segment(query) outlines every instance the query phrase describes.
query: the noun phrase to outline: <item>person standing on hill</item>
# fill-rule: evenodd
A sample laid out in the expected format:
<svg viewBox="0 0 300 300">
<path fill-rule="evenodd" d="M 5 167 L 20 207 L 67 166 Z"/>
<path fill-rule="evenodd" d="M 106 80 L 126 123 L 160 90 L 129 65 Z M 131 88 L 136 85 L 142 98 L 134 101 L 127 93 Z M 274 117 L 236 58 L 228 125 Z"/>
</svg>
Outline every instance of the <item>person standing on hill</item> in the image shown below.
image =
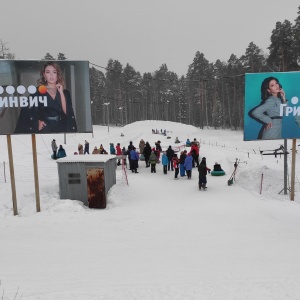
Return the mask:
<svg viewBox="0 0 300 300">
<path fill-rule="evenodd" d="M 132 150 L 131 150 L 129 155 L 131 159 L 131 165 L 132 173 L 138 173 L 137 168 L 138 168 L 138 164 L 139 156 L 137 152 L 136 153 L 136 148 L 134 147 L 133 146 Z"/>
<path fill-rule="evenodd" d="M 58 149 L 56 142 L 56 141 L 54 138 L 51 143 L 51 145 L 53 153 L 53 159 L 57 159 L 57 147 Z"/>
<path fill-rule="evenodd" d="M 150 163 L 149 161 L 151 153 L 151 147 L 148 141 L 147 141 L 145 145 L 143 153 L 145 158 L 146 168 L 149 167 L 150 167 Z"/>
<path fill-rule="evenodd" d="M 143 154 L 145 145 L 145 141 L 142 139 L 141 139 L 139 144 L 139 148 L 140 154 Z"/>
<path fill-rule="evenodd" d="M 162 157 L 163 173 L 166 174 L 167 174 L 167 167 L 169 163 L 169 160 L 165 152 L 164 151 Z"/>
<path fill-rule="evenodd" d="M 186 176 L 185 171 L 184 162 L 185 164 L 185 159 L 187 155 L 186 153 L 188 152 L 185 150 L 181 152 L 180 159 L 180 176 L 182 177 Z"/>
<path fill-rule="evenodd" d="M 192 171 L 192 163 L 193 159 L 190 152 L 189 154 L 188 152 L 187 158 L 186 156 L 184 165 L 187 175 L 187 179 L 191 179 Z"/>
<path fill-rule="evenodd" d="M 155 144 L 156 148 L 157 162 L 158 163 L 160 163 L 160 154 L 162 151 L 161 142 L 159 139 Z"/>
<path fill-rule="evenodd" d="M 172 161 L 175 171 L 175 175 L 174 179 L 179 179 L 178 177 L 179 171 L 179 167 L 180 161 L 178 157 L 177 158 L 177 154 L 174 154 L 173 157 Z"/>
<path fill-rule="evenodd" d="M 89 143 L 86 139 L 85 141 L 84 152 L 84 154 L 88 153 L 86 154 L 90 154 L 89 151 Z"/>
<path fill-rule="evenodd" d="M 202 187 L 203 190 L 205 190 L 207 189 L 206 185 L 207 183 L 207 179 L 206 176 L 208 171 L 210 173 L 211 170 L 206 166 L 206 159 L 207 158 L 203 157 L 200 164 L 198 168 L 199 176 L 199 189 L 200 191 Z"/>
<path fill-rule="evenodd" d="M 191 143 L 191 148 L 190 152 L 192 156 L 193 160 L 192 165 L 193 169 L 195 166 L 195 162 L 198 169 L 199 163 L 199 147 L 197 142 L 195 141 Z"/>
<path fill-rule="evenodd" d="M 156 173 L 156 170 L 157 156 L 155 152 L 155 150 L 153 147 L 150 157 L 151 173 Z"/>
<path fill-rule="evenodd" d="M 166 153 L 167 156 L 169 161 L 168 166 L 168 170 L 169 172 L 171 168 L 172 172 L 174 170 L 173 165 L 173 164 L 172 160 L 174 155 L 174 151 L 171 146 L 172 145 L 170 145 L 167 150 Z"/>
<path fill-rule="evenodd" d="M 116 150 L 116 155 L 120 157 L 121 155 L 122 157 L 122 150 L 120 146 L 120 143 L 117 143 Z M 119 157 L 118 160 L 117 165 L 119 166 L 121 163 L 121 161 Z"/>
<path fill-rule="evenodd" d="M 78 146 L 78 152 L 81 156 L 83 153 L 83 145 L 79 143 Z"/>
<path fill-rule="evenodd" d="M 128 169 L 132 170 L 131 159 L 130 153 L 134 146 L 133 145 L 132 141 L 130 141 L 130 142 L 127 149 L 129 162 L 129 166 L 130 168 Z"/>
</svg>

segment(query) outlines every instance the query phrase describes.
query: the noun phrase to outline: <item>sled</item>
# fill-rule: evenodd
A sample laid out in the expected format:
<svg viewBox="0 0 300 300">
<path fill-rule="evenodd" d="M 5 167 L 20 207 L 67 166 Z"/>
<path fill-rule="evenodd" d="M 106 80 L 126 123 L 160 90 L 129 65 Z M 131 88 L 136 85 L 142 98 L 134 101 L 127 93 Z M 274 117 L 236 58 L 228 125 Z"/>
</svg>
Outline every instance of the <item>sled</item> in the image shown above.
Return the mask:
<svg viewBox="0 0 300 300">
<path fill-rule="evenodd" d="M 213 171 L 215 170 L 211 171 L 211 175 L 214 176 L 221 176 L 225 175 L 225 171 L 221 170 L 223 171 Z"/>
</svg>

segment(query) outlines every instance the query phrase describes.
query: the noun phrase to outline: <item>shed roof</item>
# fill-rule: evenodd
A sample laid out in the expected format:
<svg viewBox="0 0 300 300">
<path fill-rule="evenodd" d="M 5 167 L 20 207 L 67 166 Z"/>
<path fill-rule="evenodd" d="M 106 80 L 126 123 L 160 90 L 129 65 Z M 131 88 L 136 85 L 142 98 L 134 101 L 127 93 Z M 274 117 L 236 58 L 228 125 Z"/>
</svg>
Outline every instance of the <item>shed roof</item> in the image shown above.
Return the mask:
<svg viewBox="0 0 300 300">
<path fill-rule="evenodd" d="M 66 157 L 58 159 L 57 160 L 56 162 L 59 163 L 64 163 L 83 162 L 106 162 L 112 159 L 116 159 L 116 155 L 98 154 L 91 155 L 73 155 Z"/>
</svg>

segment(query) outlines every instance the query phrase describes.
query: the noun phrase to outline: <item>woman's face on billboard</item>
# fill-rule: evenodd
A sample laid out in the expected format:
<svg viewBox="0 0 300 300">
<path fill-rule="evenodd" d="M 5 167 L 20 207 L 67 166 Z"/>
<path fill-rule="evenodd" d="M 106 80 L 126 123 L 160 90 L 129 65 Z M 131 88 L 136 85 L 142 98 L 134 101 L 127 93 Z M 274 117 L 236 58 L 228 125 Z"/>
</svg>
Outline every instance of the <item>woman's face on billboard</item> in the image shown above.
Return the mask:
<svg viewBox="0 0 300 300">
<path fill-rule="evenodd" d="M 52 84 L 56 84 L 57 82 L 57 70 L 52 66 L 50 65 L 45 68 L 44 77 L 46 79 L 47 83 Z"/>
<path fill-rule="evenodd" d="M 279 83 L 275 80 L 271 80 L 269 84 L 269 87 L 268 92 L 271 94 L 276 96 L 278 92 L 279 93 L 280 92 L 280 88 Z"/>
</svg>

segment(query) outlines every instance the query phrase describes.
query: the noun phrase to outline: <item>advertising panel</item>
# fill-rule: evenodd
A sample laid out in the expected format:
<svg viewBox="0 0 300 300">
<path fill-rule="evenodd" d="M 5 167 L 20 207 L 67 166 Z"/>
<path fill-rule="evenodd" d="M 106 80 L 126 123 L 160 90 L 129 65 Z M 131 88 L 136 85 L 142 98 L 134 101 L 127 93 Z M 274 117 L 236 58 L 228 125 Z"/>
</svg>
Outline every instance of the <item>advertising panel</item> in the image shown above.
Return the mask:
<svg viewBox="0 0 300 300">
<path fill-rule="evenodd" d="M 273 72 L 271 73 L 258 73 L 246 74 L 245 79 L 245 99 L 244 122 L 244 141 L 257 140 L 295 139 L 300 138 L 300 72 Z"/>
<path fill-rule="evenodd" d="M 66 60 L 56 61 L 6 60 L 0 60 L 0 135 L 15 134 L 31 134 L 66 133 L 74 132 L 83 133 L 92 132 L 91 108 L 89 76 L 89 65 L 88 61 L 70 61 Z"/>
</svg>

